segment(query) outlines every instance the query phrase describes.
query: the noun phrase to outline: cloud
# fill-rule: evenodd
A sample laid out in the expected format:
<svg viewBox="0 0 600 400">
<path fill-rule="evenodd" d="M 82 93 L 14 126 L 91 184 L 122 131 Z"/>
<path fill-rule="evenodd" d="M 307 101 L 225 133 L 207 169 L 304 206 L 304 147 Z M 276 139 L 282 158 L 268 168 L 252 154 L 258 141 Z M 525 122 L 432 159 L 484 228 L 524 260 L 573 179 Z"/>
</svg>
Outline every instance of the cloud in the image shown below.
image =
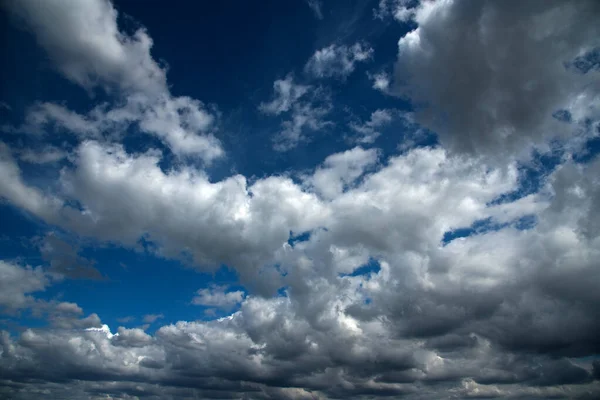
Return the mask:
<svg viewBox="0 0 600 400">
<path fill-rule="evenodd" d="M 0 311 L 3 315 L 13 317 L 27 312 L 31 317 L 45 319 L 53 327 L 60 329 L 86 328 L 100 324 L 100 318 L 94 313 L 84 318 L 80 318 L 83 311 L 76 303 L 68 302 L 59 302 L 55 300 L 44 300 L 36 298 L 35 294 L 44 291 L 57 281 L 41 267 L 33 267 L 0 260 Z"/>
<path fill-rule="evenodd" d="M 41 268 L 35 268 L 28 266 L 21 266 L 0 260 L 0 275 L 2 279 L 0 279 L 0 308 L 5 312 L 13 312 L 20 309 L 31 307 L 34 300 L 29 294 L 34 292 L 43 291 L 46 287 L 50 285 L 50 281 Z"/>
<path fill-rule="evenodd" d="M 377 8 L 373 10 L 373 17 L 382 20 L 391 16 L 397 21 L 406 23 L 410 21 L 415 17 L 416 11 L 416 7 L 419 3 L 419 0 L 380 0 Z"/>
<path fill-rule="evenodd" d="M 91 92 L 100 87 L 115 98 L 114 104 L 97 106 L 86 115 L 76 113 L 61 105 L 50 103 L 41 103 L 32 108 L 26 116 L 26 121 L 22 126 L 6 128 L 11 131 L 42 134 L 51 126 L 73 133 L 80 138 L 96 138 L 109 135 L 113 138 L 123 136 L 128 126 L 136 123 L 142 132 L 158 136 L 176 154 L 182 156 L 198 155 L 208 163 L 224 155 L 221 144 L 214 136 L 216 113 L 210 113 L 200 101 L 185 96 L 175 97 L 171 95 L 166 78 L 166 69 L 158 64 L 151 56 L 152 39 L 142 27 L 130 36 L 117 27 L 117 12 L 109 0 L 85 0 L 73 5 L 57 0 L 40 3 L 36 0 L 8 1 L 5 6 L 21 19 L 34 33 L 39 43 L 48 53 L 61 73 L 68 79 Z"/>
<path fill-rule="evenodd" d="M 192 304 L 218 308 L 226 310 L 229 310 L 241 303 L 244 297 L 245 293 L 239 290 L 235 291 L 228 291 L 228 286 L 211 285 L 210 287 L 198 290 L 192 300 Z"/>
<path fill-rule="evenodd" d="M 390 88 L 390 84 L 391 80 L 388 74 L 384 72 L 380 72 L 375 74 L 368 74 L 369 80 L 370 78 L 373 82 L 372 88 L 377 90 L 383 93 L 387 93 L 389 88 Z"/>
<path fill-rule="evenodd" d="M 299 104 L 292 111 L 289 120 L 285 120 L 282 124 L 282 130 L 273 138 L 274 150 L 283 152 L 294 148 L 303 142 L 311 140 L 307 132 L 315 132 L 323 129 L 331 125 L 330 121 L 324 120 L 331 110 L 331 106 L 327 104 L 316 106 L 309 102 Z"/>
<path fill-rule="evenodd" d="M 102 0 L 85 0 L 72 4 L 57 0 L 50 0 L 44 3 L 35 0 L 9 1 L 6 6 L 21 18 L 35 34 L 39 44 L 46 49 L 61 72 L 70 80 L 88 89 L 92 89 L 97 86 L 104 86 L 108 89 L 116 88 L 126 92 L 160 93 L 166 90 L 166 71 L 154 61 L 150 54 L 150 50 L 153 44 L 152 40 L 144 29 L 138 29 L 132 36 L 119 31 L 117 24 L 117 12 L 110 1 Z"/>
<path fill-rule="evenodd" d="M 163 314 L 148 314 L 143 316 L 143 322 L 148 323 L 153 323 L 159 319 L 165 318 Z"/>
<path fill-rule="evenodd" d="M 498 157 L 527 154 L 532 144 L 539 144 L 548 139 L 572 135 L 575 129 L 561 124 L 551 116 L 560 109 L 570 111 L 576 121 L 598 118 L 598 86 L 591 83 L 592 75 L 576 73 L 565 66 L 584 53 L 600 45 L 598 24 L 594 23 L 600 13 L 597 1 L 583 1 L 571 3 L 540 0 L 528 2 L 524 7 L 516 2 L 474 3 L 454 1 L 422 2 L 416 10 L 415 19 L 418 27 L 400 39 L 392 91 L 411 99 L 419 108 L 418 119 L 423 125 L 439 134 L 442 144 L 454 151 Z"/>
<path fill-rule="evenodd" d="M 54 163 L 62 160 L 67 157 L 67 153 L 63 150 L 59 148 L 49 145 L 44 147 L 38 151 L 31 149 L 27 149 L 19 152 L 19 158 L 23 161 L 34 164 L 43 164 Z"/>
<path fill-rule="evenodd" d="M 378 151 L 373 149 L 365 150 L 359 147 L 357 147 L 343 153 L 335 154 L 327 157 L 323 163 L 323 166 L 317 169 L 312 176 L 306 180 L 322 197 L 329 199 L 333 199 L 339 196 L 343 191 L 349 187 L 365 172 L 367 168 L 372 167 L 376 164 L 379 156 Z"/>
<path fill-rule="evenodd" d="M 266 114 L 278 115 L 289 110 L 296 104 L 298 100 L 310 90 L 310 86 L 303 85 L 294 83 L 293 75 L 288 75 L 284 80 L 276 80 L 273 85 L 274 93 L 274 98 L 271 102 L 265 103 L 261 103 L 258 109 Z"/>
<path fill-rule="evenodd" d="M 324 19 L 323 18 L 322 8 L 323 4 L 320 0 L 306 0 L 306 2 L 313 12 L 316 18 L 320 20 Z"/>
<path fill-rule="evenodd" d="M 40 246 L 40 251 L 42 256 L 45 261 L 49 262 L 50 266 L 49 272 L 54 274 L 73 279 L 94 279 L 99 280 L 104 278 L 98 269 L 94 267 L 95 262 L 79 255 L 79 249 L 73 246 L 57 236 L 55 233 L 49 233 L 44 238 Z"/>
<path fill-rule="evenodd" d="M 411 97 L 416 106 L 415 114 L 379 107 L 365 121 L 352 121 L 348 128 L 368 143 L 384 127 L 398 120 L 416 132 L 437 129 L 443 146 L 414 147 L 410 140 L 400 141 L 397 154 L 360 146 L 330 154 L 308 171 L 249 178 L 238 174 L 216 180 L 194 163 L 179 162 L 164 166 L 166 148 L 130 153 L 121 142 L 126 127 L 134 123 L 174 148 L 195 146 L 188 132 L 210 132 L 219 117 L 193 98 L 173 97 L 154 68 L 145 32 L 127 36 L 117 29 L 115 8 L 109 2 L 83 1 L 71 9 L 60 2 L 12 4 L 38 35 L 64 75 L 90 91 L 97 87 L 119 92 L 124 101 L 113 106 L 98 105 L 82 115 L 52 103 L 38 103 L 27 115 L 22 130 L 45 138 L 51 128 L 77 138 L 53 185 L 41 185 L 27 168 L 45 168 L 18 161 L 24 151 L 0 144 L 0 198 L 53 228 L 40 242 L 42 255 L 51 265 L 47 268 L 0 260 L 0 307 L 7 324 L 20 314 L 45 319 L 48 326 L 0 332 L 0 398 L 207 398 L 308 399 L 402 397 L 407 399 L 496 397 L 509 398 L 596 398 L 600 396 L 598 353 L 600 260 L 600 158 L 580 162 L 568 152 L 557 157 L 558 165 L 540 178 L 539 190 L 530 193 L 516 155 L 531 142 L 544 142 L 550 119 L 572 128 L 595 113 L 594 86 L 595 63 L 588 48 L 598 36 L 592 22 L 596 8 L 591 2 L 540 2 L 516 3 L 429 1 L 413 7 L 416 29 L 400 39 L 400 54 L 392 82 L 379 89 Z M 74 237 L 152 253 L 158 257 L 175 259 L 201 271 L 213 271 L 225 264 L 235 270 L 244 289 L 209 284 L 196 292 L 190 303 L 232 313 L 223 317 L 166 323 L 163 314 L 147 314 L 140 319 L 157 330 L 109 326 L 68 299 L 43 299 L 39 294 L 63 277 L 94 274 L 94 264 L 66 239 Z M 290 75 L 273 83 L 274 97 L 258 107 L 265 114 L 282 119 L 278 145 L 293 147 L 334 122 L 325 120 L 334 106 L 326 88 L 297 83 Z M 344 79 L 355 67 L 353 48 L 336 46 L 321 53 L 322 75 Z M 412 4 L 385 1 L 385 10 Z M 447 242 L 447 234 L 461 230 L 468 233 Z M 61 14 L 56 27 L 48 22 L 54 13 Z M 61 38 L 65 32 L 84 36 Z M 79 25 L 92 24 L 88 33 Z"/>
<path fill-rule="evenodd" d="M 352 121 L 349 125 L 350 129 L 361 135 L 355 140 L 359 143 L 373 143 L 380 135 L 377 129 L 390 124 L 393 119 L 393 111 L 386 109 L 378 109 L 372 113 L 369 120 L 361 124 Z"/>
<path fill-rule="evenodd" d="M 325 118 L 330 112 L 332 108 L 329 92 L 320 87 L 298 84 L 294 82 L 294 77 L 290 74 L 284 79 L 275 81 L 273 85 L 274 93 L 273 100 L 259 104 L 259 110 L 266 114 L 276 116 L 284 113 L 287 117 L 281 124 L 281 130 L 272 138 L 274 150 L 283 152 L 294 148 L 303 142 L 310 140 L 308 133 L 318 131 L 332 125 Z"/>
<path fill-rule="evenodd" d="M 331 78 L 346 79 L 355 69 L 355 64 L 359 62 L 365 62 L 371 59 L 374 51 L 368 44 L 358 42 L 351 46 L 333 44 L 329 46 L 316 51 L 311 57 L 305 66 L 305 72 L 315 78 Z"/>
<path fill-rule="evenodd" d="M 287 246 L 285 234 L 269 251 L 269 259 L 279 265 L 286 296 L 263 298 L 252 294 L 239 299 L 240 309 L 229 317 L 203 322 L 181 322 L 160 327 L 155 334 L 121 328 L 114 335 L 110 329 L 24 331 L 17 340 L 3 336 L 2 378 L 17 384 L 35 375 L 39 385 L 77 380 L 72 390 L 95 390 L 99 393 L 168 393 L 178 397 L 182 392 L 203 397 L 256 393 L 265 398 L 280 398 L 287 388 L 299 388 L 318 398 L 402 395 L 408 398 L 489 395 L 571 396 L 599 390 L 589 370 L 576 364 L 572 358 L 593 354 L 597 348 L 598 319 L 593 311 L 597 301 L 595 264 L 600 227 L 595 220 L 598 193 L 596 179 L 600 161 L 584 165 L 567 162 L 551 174 L 540 193 L 510 203 L 496 204 L 492 201 L 519 184 L 516 167 L 498 169 L 469 158 L 454 156 L 439 148 L 418 148 L 382 161 L 380 169 L 367 170 L 377 158 L 375 150 L 355 149 L 328 157 L 310 178 L 317 183 L 325 171 L 324 189 L 336 182 L 348 182 L 348 187 L 328 194 L 326 199 L 307 198 L 329 210 L 306 225 L 312 216 L 297 194 L 305 192 L 288 182 L 285 196 L 277 197 L 283 183 L 272 178 L 254 183 L 252 199 L 278 218 L 285 215 L 283 204 L 295 205 L 306 226 L 298 227 L 281 218 L 282 232 L 312 232 L 307 240 Z M 441 245 L 445 231 L 491 217 L 500 222 L 536 214 L 538 223 L 524 231 L 512 225 Z M 135 170 L 153 171 L 151 158 L 131 159 L 116 152 L 101 157 L 117 157 L 114 161 L 95 159 L 116 182 L 118 174 L 110 171 L 111 162 L 118 162 L 126 185 L 136 185 L 124 164 Z M 205 304 L 234 304 L 224 289 L 212 287 L 198 294 Z M 151 180 L 165 188 L 172 178 L 183 187 L 196 184 L 179 174 Z M 381 268 L 367 274 L 351 275 L 373 257 Z M 120 386 L 97 388 L 96 383 L 118 381 Z M 133 201 L 122 184 L 120 195 Z M 104 189 L 99 185 L 94 193 L 97 198 Z M 61 389 L 41 386 L 53 393 Z M 82 206 L 88 207 L 89 199 L 82 199 Z M 101 347 L 102 353 L 86 350 Z M 138 382 L 138 390 L 127 382 Z M 262 228 L 260 237 L 270 235 Z M 251 216 L 257 205 L 250 204 Z"/>
</svg>

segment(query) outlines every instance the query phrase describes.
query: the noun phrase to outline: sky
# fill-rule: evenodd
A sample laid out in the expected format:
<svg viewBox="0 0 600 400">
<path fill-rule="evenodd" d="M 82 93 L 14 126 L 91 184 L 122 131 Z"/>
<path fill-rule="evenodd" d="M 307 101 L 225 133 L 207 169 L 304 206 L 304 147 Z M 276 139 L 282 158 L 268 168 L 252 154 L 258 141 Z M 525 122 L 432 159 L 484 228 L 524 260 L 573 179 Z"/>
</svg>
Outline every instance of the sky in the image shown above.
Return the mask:
<svg viewBox="0 0 600 400">
<path fill-rule="evenodd" d="M 475 398 L 600 399 L 600 59 L 600 2 L 593 0 L 268 0 L 262 1 L 0 0 L 0 399 L 470 399 Z"/>
</svg>

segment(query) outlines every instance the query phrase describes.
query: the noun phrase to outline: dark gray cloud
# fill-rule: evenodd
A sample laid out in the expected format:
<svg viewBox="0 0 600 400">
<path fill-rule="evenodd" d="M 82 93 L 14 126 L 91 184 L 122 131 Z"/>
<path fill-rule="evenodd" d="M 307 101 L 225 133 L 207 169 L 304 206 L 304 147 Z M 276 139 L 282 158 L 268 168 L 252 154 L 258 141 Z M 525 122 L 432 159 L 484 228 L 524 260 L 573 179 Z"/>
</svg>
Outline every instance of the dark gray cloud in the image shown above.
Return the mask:
<svg viewBox="0 0 600 400">
<path fill-rule="evenodd" d="M 412 8 L 409 16 L 418 24 L 418 28 L 399 40 L 399 52 L 395 72 L 394 90 L 400 95 L 409 97 L 421 110 L 417 114 L 419 121 L 439 134 L 443 144 L 456 151 L 502 157 L 528 150 L 528 146 L 534 143 L 540 144 L 547 138 L 571 135 L 574 129 L 559 123 L 551 116 L 558 110 L 567 109 L 576 121 L 582 122 L 589 118 L 598 119 L 600 88 L 595 83 L 597 73 L 581 74 L 570 70 L 567 65 L 600 45 L 600 28 L 596 22 L 600 16 L 600 4 L 596 1 L 533 0 L 524 2 L 510 0 L 497 2 L 479 1 L 424 1 L 418 8 Z"/>
</svg>

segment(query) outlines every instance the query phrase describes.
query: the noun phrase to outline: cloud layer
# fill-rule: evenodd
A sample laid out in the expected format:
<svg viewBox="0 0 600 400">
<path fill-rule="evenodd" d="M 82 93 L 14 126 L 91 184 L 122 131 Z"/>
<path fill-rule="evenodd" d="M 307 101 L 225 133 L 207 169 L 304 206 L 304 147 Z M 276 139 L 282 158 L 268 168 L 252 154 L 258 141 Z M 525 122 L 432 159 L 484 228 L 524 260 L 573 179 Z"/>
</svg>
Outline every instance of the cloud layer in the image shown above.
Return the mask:
<svg viewBox="0 0 600 400">
<path fill-rule="evenodd" d="M 334 124 L 335 104 L 327 78 L 342 86 L 359 63 L 372 59 L 373 49 L 362 42 L 335 44 L 316 50 L 304 66 L 304 77 L 291 73 L 273 81 L 273 95 L 253 104 L 254 111 L 275 121 L 280 130 L 272 139 L 275 150 L 289 151 L 333 125 L 354 142 L 353 147 L 331 152 L 309 169 L 257 177 L 238 174 L 215 180 L 205 167 L 227 150 L 214 136 L 221 112 L 191 97 L 171 96 L 164 68 L 149 55 L 153 40 L 143 28 L 130 35 L 118 29 L 116 8 L 107 0 L 78 1 L 7 1 L 6 7 L 24 21 L 64 77 L 88 91 L 105 90 L 115 102 L 95 105 L 84 115 L 54 103 L 37 103 L 27 111 L 23 124 L 7 129 L 11 135 L 38 135 L 44 143 L 50 133 L 70 136 L 73 144 L 49 151 L 41 158 L 14 144 L 0 144 L 0 198 L 50 229 L 34 241 L 44 261 L 39 266 L 21 259 L 0 260 L 0 312 L 9 319 L 18 316 L 42 318 L 48 326 L 21 326 L 0 333 L 0 396 L 17 399 L 56 398 L 186 399 L 191 398 L 297 399 L 372 398 L 548 398 L 591 399 L 600 396 L 599 363 L 600 205 L 600 158 L 578 159 L 581 144 L 598 136 L 598 74 L 590 52 L 598 45 L 597 5 L 594 1 L 466 2 L 451 1 L 379 2 L 376 21 L 389 17 L 418 26 L 401 38 L 393 76 L 375 73 L 375 87 L 388 94 L 405 96 L 415 104 L 414 112 L 390 108 L 369 109 L 364 118 Z M 107 326 L 104 318 L 72 302 L 41 296 L 44 291 L 65 279 L 105 279 L 100 267 L 67 240 L 70 236 L 99 245 L 106 244 L 171 260 L 202 272 L 215 272 L 224 264 L 237 273 L 236 285 L 213 283 L 195 288 L 186 298 L 202 319 L 169 323 L 167 313 L 138 316 L 144 327 Z M 538 165 L 538 185 L 531 191 L 522 171 L 534 144 L 544 152 L 553 137 L 560 138 L 556 166 Z M 133 151 L 122 142 L 132 123 L 160 140 L 144 151 Z M 383 150 L 373 145 L 396 122 L 405 140 Z M 58 178 L 51 186 L 38 183 L 23 165 L 52 169 Z M 430 130 L 438 133 L 441 145 L 418 146 L 409 134 Z M 320 2 L 308 1 L 318 19 L 323 18 Z M 365 75 L 364 86 L 374 93 Z M 164 162 L 172 153 L 176 162 Z M 120 318 L 124 325 L 135 318 Z"/>
</svg>

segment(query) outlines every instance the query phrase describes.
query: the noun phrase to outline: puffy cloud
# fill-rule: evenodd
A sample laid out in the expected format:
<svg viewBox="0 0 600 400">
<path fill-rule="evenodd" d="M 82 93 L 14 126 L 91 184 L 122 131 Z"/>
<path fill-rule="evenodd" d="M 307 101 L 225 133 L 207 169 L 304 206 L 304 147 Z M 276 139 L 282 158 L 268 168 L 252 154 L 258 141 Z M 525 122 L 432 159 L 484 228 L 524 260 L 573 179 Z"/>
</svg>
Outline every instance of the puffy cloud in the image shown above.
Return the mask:
<svg viewBox="0 0 600 400">
<path fill-rule="evenodd" d="M 8 130 L 31 133 L 44 133 L 50 124 L 56 129 L 65 130 L 84 138 L 123 135 L 129 125 L 137 123 L 141 131 L 158 136 L 175 153 L 182 156 L 199 155 L 208 163 L 224 154 L 219 141 L 213 135 L 216 113 L 208 112 L 200 101 L 183 96 L 179 97 L 172 96 L 166 83 L 166 69 L 160 66 L 151 56 L 152 40 L 144 29 L 138 29 L 132 36 L 120 31 L 117 25 L 117 12 L 109 0 L 85 0 L 73 4 L 58 0 L 47 1 L 27 0 L 5 2 L 6 7 L 23 20 L 36 36 L 39 43 L 48 53 L 64 76 L 90 91 L 97 87 L 102 87 L 117 99 L 111 107 L 105 105 L 97 106 L 86 115 L 76 113 L 61 105 L 50 103 L 39 104 L 30 110 L 23 125 Z"/>
<path fill-rule="evenodd" d="M 367 398 L 391 396 L 413 399 L 493 397 L 514 398 L 597 398 L 600 394 L 598 363 L 600 316 L 597 312 L 600 250 L 600 158 L 582 165 L 565 156 L 554 170 L 541 180 L 539 192 L 524 195 L 517 162 L 499 163 L 487 155 L 498 125 L 547 126 L 532 113 L 530 122 L 486 108 L 496 89 L 513 97 L 538 62 L 525 56 L 518 72 L 498 49 L 515 45 L 511 30 L 500 35 L 500 26 L 513 27 L 514 3 L 465 3 L 445 1 L 424 3 L 414 10 L 419 28 L 400 41 L 407 65 L 415 67 L 415 85 L 423 84 L 422 75 L 446 64 L 458 79 L 469 74 L 478 83 L 480 77 L 469 68 L 473 59 L 501 68 L 481 93 L 484 112 L 475 106 L 463 121 L 466 130 L 457 138 L 440 128 L 441 140 L 452 147 L 403 148 L 401 154 L 383 158 L 379 150 L 358 147 L 328 156 L 312 171 L 306 171 L 296 180 L 280 175 L 250 180 L 239 174 L 215 182 L 191 165 L 161 166 L 162 152 L 153 149 L 142 154 L 128 154 L 123 146 L 90 139 L 87 132 L 50 190 L 29 183 L 7 146 L 0 146 L 0 197 L 29 213 L 70 233 L 136 249 L 142 237 L 158 256 L 183 259 L 203 271 L 225 264 L 238 271 L 244 291 L 216 285 L 199 290 L 191 303 L 237 312 L 211 321 L 183 321 L 158 327 L 155 333 L 118 327 L 115 334 L 95 313 L 86 317 L 75 302 L 35 299 L 33 295 L 51 284 L 51 271 L 0 261 L 0 305 L 11 313 L 26 309 L 47 317 L 50 327 L 0 334 L 0 396 L 12 398 L 141 398 Z M 542 44 L 534 54 L 551 64 L 538 77 L 549 80 L 557 70 L 549 55 L 568 54 L 575 43 L 586 47 L 595 28 L 577 27 L 569 22 L 583 16 L 590 3 L 543 3 L 527 2 L 518 18 L 534 23 L 513 29 L 527 36 L 523 45 Z M 320 129 L 324 114 L 312 119 L 320 89 L 296 84 L 289 76 L 275 83 L 273 100 L 260 106 L 264 113 L 286 116 L 291 139 L 303 138 L 305 128 Z M 148 131 L 177 130 L 177 125 L 201 132 L 213 124 L 194 100 L 166 97 L 139 122 Z M 462 93 L 437 75 L 429 75 L 431 85 L 421 91 L 432 110 L 463 112 L 469 101 L 444 102 L 444 93 Z M 49 259 L 62 265 L 81 265 L 77 247 L 48 235 Z M 392 113 L 382 109 L 349 129 L 372 135 L 389 121 Z M 594 113 L 589 90 L 567 108 L 574 122 Z M 114 121 L 128 120 L 138 91 L 120 109 L 100 110 Z M 465 38 L 473 54 L 459 58 L 448 56 L 456 47 L 440 44 Z M 65 121 L 61 125 L 80 130 L 77 116 L 46 106 Z M 83 120 L 104 136 L 106 118 L 95 119 L 93 110 Z M 551 83 L 547 92 L 554 96 L 578 85 Z M 460 145 L 471 129 L 486 133 L 473 139 L 473 149 Z M 596 71 L 579 59 L 586 71 L 568 72 L 585 81 Z M 467 229 L 466 237 L 444 240 L 447 233 Z M 507 151 L 526 140 L 508 135 Z M 122 84 L 109 72 L 101 77 L 111 85 Z M 543 98 L 540 105 L 552 114 L 555 103 Z M 563 25 L 554 25 L 556 9 L 566 16 Z M 565 53 L 551 41 L 564 34 Z M 162 314 L 143 316 L 145 323 L 156 323 Z M 451 63 L 457 59 L 464 61 L 465 73 Z M 85 70 L 86 64 L 76 63 L 73 71 Z M 427 112 L 417 116 L 430 126 Z M 541 139 L 544 135 L 531 131 L 530 138 Z M 69 79 L 86 81 L 77 72 Z M 483 39 L 490 47 L 474 45 Z M 451 119 L 445 129 L 456 129 Z M 456 32 L 446 28 L 458 22 Z M 129 94 L 135 85 L 123 86 Z"/>
<path fill-rule="evenodd" d="M 556 120 L 552 115 L 559 110 L 567 110 L 577 122 L 599 118 L 598 86 L 591 83 L 595 78 L 593 73 L 583 74 L 567 66 L 578 57 L 600 45 L 599 25 L 594 22 L 600 14 L 600 9 L 595 1 L 566 2 L 541 0 L 524 3 L 515 1 L 497 2 L 424 1 L 417 7 L 415 18 L 418 27 L 401 38 L 392 91 L 409 98 L 419 107 L 418 120 L 440 135 L 443 144 L 454 151 L 500 157 L 521 152 L 528 153 L 530 144 L 541 144 L 545 139 L 573 134 L 575 129 Z"/>
<path fill-rule="evenodd" d="M 327 78 L 332 77 L 340 79 L 346 79 L 355 69 L 356 62 L 365 62 L 372 58 L 374 50 L 367 44 L 358 42 L 351 46 L 333 44 L 329 46 L 316 51 L 310 58 L 305 67 L 305 72 L 316 78 Z"/>
<path fill-rule="evenodd" d="M 382 20 L 390 16 L 400 22 L 410 22 L 415 16 L 416 11 L 415 8 L 419 4 L 419 0 L 380 0 L 377 8 L 373 10 L 374 19 L 375 18 Z"/>
<path fill-rule="evenodd" d="M 376 151 L 357 148 L 328 158 L 312 175 L 312 181 L 326 170 L 331 181 L 348 182 L 348 188 L 317 199 L 291 183 L 273 178 L 258 181 L 248 188 L 252 193 L 244 219 L 254 217 L 260 208 L 282 218 L 268 223 L 281 225 L 282 233 L 312 231 L 307 240 L 288 245 L 284 234 L 266 257 L 280 265 L 286 296 L 263 298 L 251 295 L 234 299 L 241 309 L 228 317 L 205 322 L 181 322 L 159 328 L 155 334 L 121 328 L 114 335 L 109 329 L 25 331 L 17 340 L 4 336 L 2 375 L 17 387 L 31 375 L 46 383 L 78 380 L 88 390 L 110 393 L 94 386 L 99 381 L 116 381 L 115 393 L 133 393 L 127 382 L 139 382 L 139 392 L 178 396 L 184 388 L 199 396 L 251 396 L 275 398 L 309 395 L 319 398 L 402 395 L 408 398 L 487 395 L 576 396 L 600 391 L 592 379 L 592 369 L 579 366 L 572 358 L 596 353 L 599 344 L 594 334 L 598 329 L 595 263 L 600 232 L 593 219 L 598 198 L 596 179 L 600 161 L 585 165 L 567 162 L 549 176 L 542 192 L 507 204 L 492 201 L 515 188 L 519 181 L 515 168 L 495 169 L 470 158 L 453 156 L 439 148 L 420 148 L 386 160 L 377 171 L 365 170 L 377 160 Z M 151 155 L 136 158 L 95 147 L 95 165 L 120 165 L 103 171 L 116 183 L 125 176 L 129 185 L 135 185 L 135 170 L 154 174 L 151 180 L 168 193 L 177 181 L 181 190 L 203 183 L 201 178 L 153 171 Z M 443 232 L 490 217 L 506 226 L 442 245 Z M 198 294 L 206 305 L 233 303 L 223 288 L 212 288 Z M 510 222 L 529 214 L 537 215 L 537 224 L 524 231 Z M 365 274 L 355 274 L 371 257 L 377 260 L 379 268 Z M 120 193 L 139 209 L 141 205 L 121 185 Z M 312 203 L 316 210 L 328 209 L 312 215 L 305 206 Z M 141 194 L 147 199 L 157 195 L 153 189 Z M 95 186 L 95 199 L 107 186 Z M 207 199 L 184 196 L 200 203 Z M 88 197 L 81 204 L 88 208 Z"/>
<path fill-rule="evenodd" d="M 47 50 L 59 69 L 67 78 L 88 89 L 98 86 L 105 86 L 109 89 L 113 86 L 125 91 L 157 93 L 166 90 L 166 79 L 165 70 L 154 61 L 150 54 L 152 40 L 144 29 L 138 29 L 132 36 L 119 31 L 117 24 L 117 12 L 109 0 L 87 0 L 79 1 L 75 4 L 59 0 L 42 1 L 36 0 L 25 1 L 11 1 L 7 3 L 8 8 L 22 18 L 35 34 L 39 44 Z"/>
<path fill-rule="evenodd" d="M 29 294 L 35 292 L 44 290 L 50 283 L 48 278 L 41 268 L 33 268 L 28 266 L 22 267 L 18 265 L 0 260 L 0 308 L 6 312 L 12 312 L 24 308 L 30 307 L 34 300 Z"/>
<path fill-rule="evenodd" d="M 341 153 L 335 154 L 326 158 L 322 167 L 318 168 L 307 180 L 310 185 L 323 197 L 329 199 L 333 199 L 337 197 L 363 174 L 368 167 L 372 167 L 376 164 L 378 157 L 378 151 L 373 149 L 365 150 L 359 147 Z"/>
<path fill-rule="evenodd" d="M 273 83 L 274 95 L 274 99 L 270 102 L 260 104 L 259 108 L 263 113 L 277 115 L 283 112 L 289 111 L 299 99 L 311 89 L 309 86 L 294 83 L 293 75 L 288 75 L 285 79 L 277 80 Z"/>
<path fill-rule="evenodd" d="M 209 288 L 199 289 L 196 293 L 192 300 L 192 304 L 220 308 L 225 310 L 229 310 L 241 303 L 245 294 L 242 290 L 232 291 L 228 291 L 228 286 L 211 285 Z"/>
</svg>

